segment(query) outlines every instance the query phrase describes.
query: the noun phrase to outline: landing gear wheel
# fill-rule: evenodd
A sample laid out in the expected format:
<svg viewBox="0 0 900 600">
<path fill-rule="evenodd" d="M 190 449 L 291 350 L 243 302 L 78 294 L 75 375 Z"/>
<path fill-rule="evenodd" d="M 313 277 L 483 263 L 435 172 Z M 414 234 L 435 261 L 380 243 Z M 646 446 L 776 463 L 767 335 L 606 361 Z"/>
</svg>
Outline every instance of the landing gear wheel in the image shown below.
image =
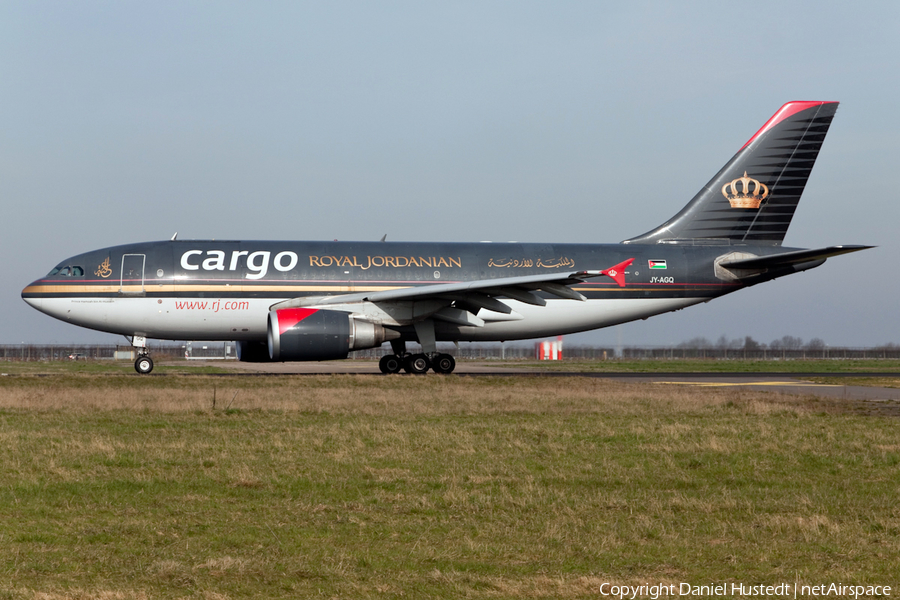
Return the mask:
<svg viewBox="0 0 900 600">
<path fill-rule="evenodd" d="M 382 373 L 387 374 L 394 374 L 399 373 L 403 365 L 401 359 L 396 355 L 387 355 L 382 357 L 379 363 L 379 367 Z"/>
<path fill-rule="evenodd" d="M 429 359 L 425 354 L 414 354 L 406 358 L 404 362 L 404 368 L 408 374 L 425 374 L 431 366 Z"/>
<path fill-rule="evenodd" d="M 149 356 L 145 355 L 143 356 L 139 356 L 135 362 L 134 367 L 137 373 L 142 374 L 149 374 L 153 369 L 154 365 L 152 360 Z"/>
<path fill-rule="evenodd" d="M 454 357 L 448 354 L 439 354 L 432 359 L 432 368 L 437 373 L 447 374 L 452 373 L 455 368 L 455 361 Z"/>
</svg>

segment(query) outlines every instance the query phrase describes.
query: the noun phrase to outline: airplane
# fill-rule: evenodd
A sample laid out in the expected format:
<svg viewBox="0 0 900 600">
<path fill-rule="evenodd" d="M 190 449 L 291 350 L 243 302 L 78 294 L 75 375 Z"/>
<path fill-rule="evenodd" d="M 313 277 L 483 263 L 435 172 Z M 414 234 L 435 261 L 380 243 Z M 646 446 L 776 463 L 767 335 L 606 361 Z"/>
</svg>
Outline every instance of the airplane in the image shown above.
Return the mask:
<svg viewBox="0 0 900 600">
<path fill-rule="evenodd" d="M 686 308 L 760 283 L 820 266 L 828 258 L 873 247 L 850 245 L 805 249 L 781 245 L 839 103 L 799 100 L 783 105 L 676 215 L 650 231 L 615 244 L 492 243 L 269 241 L 178 240 L 176 235 L 170 240 L 107 247 L 70 257 L 22 290 L 22 299 L 38 310 L 67 323 L 128 337 L 136 351 L 135 371 L 146 375 L 153 370 L 147 339 L 235 341 L 240 361 L 318 361 L 347 358 L 349 352 L 389 344 L 393 350 L 378 363 L 382 373 L 451 373 L 455 367 L 453 355 L 437 352 L 437 341 L 507 341 L 566 334 L 601 328 Z M 420 343 L 422 352 L 408 353 L 406 342 Z"/>
</svg>

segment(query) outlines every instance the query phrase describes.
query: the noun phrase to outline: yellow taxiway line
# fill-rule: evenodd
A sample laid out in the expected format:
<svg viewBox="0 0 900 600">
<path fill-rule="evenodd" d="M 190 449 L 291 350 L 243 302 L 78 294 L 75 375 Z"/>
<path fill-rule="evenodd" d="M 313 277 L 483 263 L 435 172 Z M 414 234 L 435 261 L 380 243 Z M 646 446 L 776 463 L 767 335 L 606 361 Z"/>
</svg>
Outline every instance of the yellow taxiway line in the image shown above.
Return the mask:
<svg viewBox="0 0 900 600">
<path fill-rule="evenodd" d="M 677 381 L 654 381 L 655 384 L 680 385 L 687 385 L 707 387 L 723 387 L 746 386 L 785 386 L 808 387 L 842 387 L 844 386 L 833 384 L 821 384 L 809 382 L 773 381 L 767 382 L 747 382 L 743 383 L 723 382 L 699 382 Z"/>
</svg>

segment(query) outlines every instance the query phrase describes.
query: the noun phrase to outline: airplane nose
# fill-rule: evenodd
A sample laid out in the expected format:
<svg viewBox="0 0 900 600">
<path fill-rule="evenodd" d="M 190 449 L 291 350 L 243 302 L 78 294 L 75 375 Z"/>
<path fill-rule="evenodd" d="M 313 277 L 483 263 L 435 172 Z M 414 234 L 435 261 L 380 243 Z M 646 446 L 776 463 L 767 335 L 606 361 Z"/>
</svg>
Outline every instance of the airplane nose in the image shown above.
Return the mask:
<svg viewBox="0 0 900 600">
<path fill-rule="evenodd" d="M 24 301 L 34 308 L 42 312 L 42 298 L 37 295 L 34 291 L 35 282 L 23 289 L 22 294 L 21 294 Z"/>
</svg>

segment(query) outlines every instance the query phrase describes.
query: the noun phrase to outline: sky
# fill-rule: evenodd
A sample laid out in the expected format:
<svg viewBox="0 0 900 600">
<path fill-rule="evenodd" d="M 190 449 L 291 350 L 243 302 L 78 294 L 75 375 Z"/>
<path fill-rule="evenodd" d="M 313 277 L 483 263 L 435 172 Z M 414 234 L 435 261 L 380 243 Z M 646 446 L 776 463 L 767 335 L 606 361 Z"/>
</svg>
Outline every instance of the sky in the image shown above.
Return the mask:
<svg viewBox="0 0 900 600">
<path fill-rule="evenodd" d="M 899 163 L 900 3 L 794 2 L 271 2 L 6 2 L 0 3 L 0 283 L 0 343 L 125 343 L 123 338 L 66 325 L 25 305 L 20 290 L 68 256 L 116 244 L 172 238 L 328 240 L 483 241 L 614 243 L 649 230 L 678 212 L 784 102 L 795 100 L 842 101 L 785 241 L 787 247 L 874 244 L 878 248 L 829 260 L 823 266 L 668 315 L 566 338 L 576 344 L 667 345 L 698 337 L 751 337 L 764 343 L 788 335 L 844 347 L 900 343 L 900 276 L 891 270 L 900 252 L 896 173 Z"/>
</svg>

